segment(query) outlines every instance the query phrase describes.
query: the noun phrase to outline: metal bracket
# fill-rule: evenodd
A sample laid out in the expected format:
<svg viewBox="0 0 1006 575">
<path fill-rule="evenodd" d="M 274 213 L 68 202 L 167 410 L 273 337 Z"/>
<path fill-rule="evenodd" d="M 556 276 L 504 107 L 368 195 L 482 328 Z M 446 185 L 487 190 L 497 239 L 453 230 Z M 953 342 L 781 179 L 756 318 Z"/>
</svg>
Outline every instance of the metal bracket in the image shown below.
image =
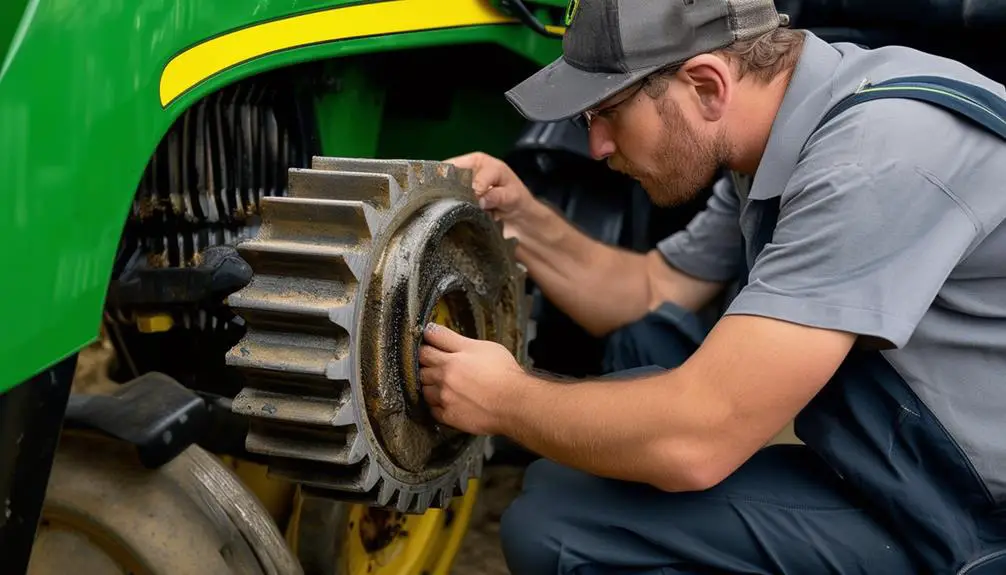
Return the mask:
<svg viewBox="0 0 1006 575">
<path fill-rule="evenodd" d="M 201 438 L 209 424 L 208 407 L 204 399 L 166 375 L 152 372 L 123 385 L 112 395 L 90 395 L 72 394 L 69 400 L 64 424 L 68 429 L 79 428 L 96 430 L 135 445 L 141 462 L 145 467 L 155 468 L 165 464 Z"/>
</svg>

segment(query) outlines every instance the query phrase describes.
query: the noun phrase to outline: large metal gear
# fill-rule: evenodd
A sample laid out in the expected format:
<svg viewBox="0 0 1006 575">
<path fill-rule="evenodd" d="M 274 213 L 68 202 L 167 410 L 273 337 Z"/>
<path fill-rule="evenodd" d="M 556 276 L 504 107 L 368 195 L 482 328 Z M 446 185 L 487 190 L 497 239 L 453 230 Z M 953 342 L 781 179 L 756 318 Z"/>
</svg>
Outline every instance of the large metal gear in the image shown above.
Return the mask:
<svg viewBox="0 0 1006 575">
<path fill-rule="evenodd" d="M 419 393 L 417 353 L 424 325 L 437 315 L 449 317 L 452 326 L 466 336 L 503 343 L 522 363 L 526 361 L 525 331 L 527 308 L 524 292 L 525 271 L 514 259 L 513 244 L 502 237 L 500 226 L 478 207 L 471 186 L 471 173 L 445 163 L 315 157 L 311 169 L 290 169 L 288 197 L 263 197 L 261 207 L 262 224 L 256 236 L 237 246 L 255 273 L 249 285 L 229 298 L 227 303 L 247 322 L 246 336 L 227 354 L 227 363 L 245 374 L 245 387 L 233 401 L 233 411 L 251 417 L 246 450 L 269 457 L 270 472 L 338 498 L 419 514 L 431 507 L 445 507 L 456 492 L 464 493 L 469 478 L 479 476 L 490 447 L 489 438 L 461 433 L 433 421 Z"/>
</svg>

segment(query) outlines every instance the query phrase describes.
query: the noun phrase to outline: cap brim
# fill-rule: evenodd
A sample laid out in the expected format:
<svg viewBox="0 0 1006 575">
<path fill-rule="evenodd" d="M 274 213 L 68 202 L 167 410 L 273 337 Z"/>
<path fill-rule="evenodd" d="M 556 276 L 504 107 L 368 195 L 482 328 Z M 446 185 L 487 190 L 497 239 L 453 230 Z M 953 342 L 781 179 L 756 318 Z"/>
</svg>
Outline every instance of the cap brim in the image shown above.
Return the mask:
<svg viewBox="0 0 1006 575">
<path fill-rule="evenodd" d="M 551 122 L 571 118 L 596 106 L 603 101 L 658 69 L 659 65 L 627 73 L 600 73 L 586 72 L 570 65 L 561 57 L 507 92 L 505 97 L 528 119 L 534 121 Z"/>
</svg>

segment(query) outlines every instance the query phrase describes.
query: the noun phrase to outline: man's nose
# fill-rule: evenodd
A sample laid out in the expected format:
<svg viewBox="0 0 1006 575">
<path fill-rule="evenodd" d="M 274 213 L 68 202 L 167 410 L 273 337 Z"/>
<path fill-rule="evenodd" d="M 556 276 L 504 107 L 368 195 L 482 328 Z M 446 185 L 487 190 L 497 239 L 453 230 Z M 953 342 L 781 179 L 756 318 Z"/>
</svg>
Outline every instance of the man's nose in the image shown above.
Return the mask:
<svg viewBox="0 0 1006 575">
<path fill-rule="evenodd" d="M 602 160 L 614 154 L 616 147 L 611 135 L 610 127 L 604 119 L 596 117 L 592 119 L 589 130 L 589 146 L 591 156 L 596 160 Z"/>
</svg>

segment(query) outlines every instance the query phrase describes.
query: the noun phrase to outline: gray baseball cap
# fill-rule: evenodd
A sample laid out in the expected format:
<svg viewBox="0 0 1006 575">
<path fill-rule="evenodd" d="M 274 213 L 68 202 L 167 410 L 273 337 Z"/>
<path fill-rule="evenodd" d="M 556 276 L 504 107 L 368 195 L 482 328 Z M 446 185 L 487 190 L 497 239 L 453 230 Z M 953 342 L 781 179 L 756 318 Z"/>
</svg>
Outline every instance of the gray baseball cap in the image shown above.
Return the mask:
<svg viewBox="0 0 1006 575">
<path fill-rule="evenodd" d="M 562 56 L 506 93 L 507 98 L 527 119 L 538 121 L 557 121 L 578 115 L 663 67 L 683 62 L 697 55 L 720 49 L 740 40 L 753 39 L 778 27 L 788 25 L 788 18 L 778 13 L 773 0 L 571 0 L 566 11 L 566 32 L 564 36 Z"/>
</svg>

